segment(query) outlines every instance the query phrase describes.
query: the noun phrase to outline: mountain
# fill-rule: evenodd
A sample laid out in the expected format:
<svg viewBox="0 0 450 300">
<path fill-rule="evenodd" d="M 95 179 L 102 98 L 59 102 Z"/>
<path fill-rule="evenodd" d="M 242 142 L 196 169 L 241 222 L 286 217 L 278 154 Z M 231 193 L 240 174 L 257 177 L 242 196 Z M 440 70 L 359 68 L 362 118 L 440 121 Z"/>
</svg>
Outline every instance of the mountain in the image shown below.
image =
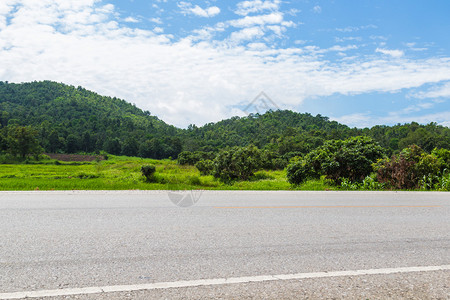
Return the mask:
<svg viewBox="0 0 450 300">
<path fill-rule="evenodd" d="M 82 88 L 49 81 L 16 84 L 0 81 L 0 127 L 19 125 L 33 127 L 39 131 L 39 142 L 46 152 L 72 153 L 81 152 L 97 152 L 103 150 L 113 154 L 158 158 L 176 157 L 182 150 L 195 151 L 217 151 L 228 146 L 243 146 L 251 144 L 268 149 L 280 156 L 305 154 L 331 139 L 343 139 L 353 136 L 363 135 L 372 137 L 384 147 L 389 155 L 415 143 L 430 152 L 434 147 L 443 148 L 450 148 L 450 129 L 433 123 L 422 125 L 415 123 L 386 126 L 382 125 L 363 129 L 351 128 L 320 115 L 314 116 L 308 113 L 299 113 L 291 111 L 270 111 L 264 114 L 252 114 L 246 117 L 236 117 L 198 127 L 193 124 L 186 129 L 180 129 L 165 123 L 154 116 L 121 99 L 102 96 Z"/>
<path fill-rule="evenodd" d="M 121 99 L 102 96 L 81 87 L 75 87 L 48 81 L 17 84 L 0 82 L 0 126 L 14 125 L 31 126 L 38 129 L 40 141 L 45 150 L 49 152 L 64 152 L 73 153 L 81 151 L 90 152 L 105 150 L 113 154 L 120 154 L 148 156 L 153 156 L 159 158 L 177 155 L 181 150 L 181 142 L 179 137 L 181 130 L 165 123 L 154 116 Z"/>
</svg>

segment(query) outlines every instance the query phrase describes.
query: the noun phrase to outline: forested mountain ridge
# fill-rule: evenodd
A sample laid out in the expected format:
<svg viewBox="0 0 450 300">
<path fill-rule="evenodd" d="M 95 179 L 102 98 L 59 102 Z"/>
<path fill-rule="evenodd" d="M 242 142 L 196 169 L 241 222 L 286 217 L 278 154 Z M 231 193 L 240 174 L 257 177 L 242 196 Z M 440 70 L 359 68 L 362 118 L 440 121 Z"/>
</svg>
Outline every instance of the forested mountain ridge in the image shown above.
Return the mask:
<svg viewBox="0 0 450 300">
<path fill-rule="evenodd" d="M 102 96 L 82 88 L 49 81 L 16 84 L 0 82 L 0 128 L 6 129 L 15 125 L 30 126 L 37 130 L 39 142 L 46 152 L 74 153 L 79 152 L 97 152 L 103 150 L 113 154 L 158 158 L 177 157 L 181 151 L 217 151 L 226 147 L 254 145 L 267 149 L 279 156 L 303 155 L 324 144 L 326 140 L 343 139 L 360 135 L 372 137 L 390 154 L 398 151 L 412 144 L 418 145 L 428 152 L 437 147 L 450 149 L 450 129 L 433 123 L 426 125 L 415 123 L 387 126 L 383 125 L 363 129 L 351 128 L 320 115 L 314 116 L 307 113 L 298 113 L 290 111 L 270 111 L 266 113 L 232 118 L 198 127 L 193 124 L 186 129 L 180 129 L 165 123 L 154 116 L 121 99 Z"/>
<path fill-rule="evenodd" d="M 16 125 L 31 126 L 39 131 L 39 140 L 45 151 L 74 153 L 79 151 L 90 152 L 105 150 L 114 154 L 120 154 L 162 157 L 175 156 L 181 151 L 181 143 L 178 137 L 181 130 L 167 124 L 157 118 L 129 103 L 121 99 L 102 96 L 81 87 L 77 88 L 63 84 L 49 81 L 18 84 L 0 82 L 0 123 L 2 127 Z M 140 146 L 146 144 L 146 147 Z"/>
<path fill-rule="evenodd" d="M 415 122 L 407 124 L 398 124 L 393 126 L 381 125 L 362 129 L 349 127 L 320 115 L 313 116 L 308 113 L 298 113 L 286 110 L 279 111 L 270 111 L 262 115 L 251 115 L 242 118 L 236 117 L 215 123 L 207 124 L 199 128 L 191 125 L 184 134 L 187 138 L 185 148 L 191 150 L 215 151 L 226 146 L 242 146 L 253 144 L 261 148 L 268 148 L 277 152 L 281 155 L 291 152 L 298 152 L 305 154 L 322 145 L 326 140 L 343 139 L 356 136 L 368 136 L 374 138 L 380 145 L 386 149 L 387 154 L 391 154 L 409 146 L 415 144 L 429 152 L 436 148 L 445 148 L 450 149 L 450 128 L 433 123 L 422 125 Z M 196 141 L 194 149 L 190 149 L 189 139 Z"/>
</svg>

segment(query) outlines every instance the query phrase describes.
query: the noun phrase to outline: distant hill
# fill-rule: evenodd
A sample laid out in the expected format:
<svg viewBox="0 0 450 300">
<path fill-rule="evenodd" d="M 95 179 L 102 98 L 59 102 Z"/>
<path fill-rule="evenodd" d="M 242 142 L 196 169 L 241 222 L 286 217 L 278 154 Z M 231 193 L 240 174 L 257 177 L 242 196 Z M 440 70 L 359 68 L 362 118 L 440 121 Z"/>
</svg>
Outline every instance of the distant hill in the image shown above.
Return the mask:
<svg viewBox="0 0 450 300">
<path fill-rule="evenodd" d="M 214 151 L 227 146 L 240 146 L 252 144 L 274 150 L 281 155 L 292 152 L 305 154 L 323 144 L 325 140 L 340 139 L 345 139 L 349 137 L 362 135 L 371 137 L 378 141 L 386 150 L 387 154 L 392 154 L 412 144 L 418 145 L 428 152 L 435 148 L 450 148 L 450 129 L 433 123 L 424 126 L 414 122 L 407 124 L 400 124 L 393 126 L 381 125 L 362 129 L 352 128 L 320 115 L 313 116 L 308 113 L 299 113 L 285 110 L 283 111 L 270 111 L 261 115 L 251 115 L 243 118 L 235 117 L 215 123 L 211 123 L 199 128 L 191 126 L 185 134 L 185 148 L 192 150 Z"/>
<path fill-rule="evenodd" d="M 291 111 L 270 111 L 266 113 L 232 118 L 198 127 L 192 124 L 188 129 L 179 129 L 160 120 L 154 116 L 121 99 L 102 96 L 82 88 L 49 81 L 16 84 L 0 81 L 0 126 L 31 125 L 39 131 L 39 139 L 46 152 L 57 153 L 76 153 L 80 152 L 93 153 L 103 150 L 113 154 L 159 158 L 176 157 L 182 150 L 195 151 L 215 151 L 230 146 L 243 146 L 251 144 L 271 150 L 278 155 L 295 155 L 307 153 L 330 139 L 344 139 L 352 136 L 365 135 L 373 137 L 386 149 L 388 154 L 395 152 L 411 144 L 416 144 L 430 152 L 434 147 L 450 148 L 450 129 L 436 124 L 421 125 L 417 123 L 403 124 L 392 126 L 378 126 L 363 129 L 351 128 L 320 115 L 314 116 L 308 113 L 299 113 Z"/>
<path fill-rule="evenodd" d="M 165 123 L 154 116 L 121 99 L 102 96 L 81 87 L 76 87 L 49 81 L 18 84 L 0 82 L 0 124 L 4 126 L 16 124 L 21 125 L 31 125 L 39 130 L 41 143 L 47 152 L 61 152 L 65 153 L 90 152 L 105 150 L 113 154 L 121 154 L 162 157 L 175 156 L 181 151 L 181 143 L 178 136 L 182 130 Z M 146 149 L 141 145 L 146 144 Z"/>
</svg>

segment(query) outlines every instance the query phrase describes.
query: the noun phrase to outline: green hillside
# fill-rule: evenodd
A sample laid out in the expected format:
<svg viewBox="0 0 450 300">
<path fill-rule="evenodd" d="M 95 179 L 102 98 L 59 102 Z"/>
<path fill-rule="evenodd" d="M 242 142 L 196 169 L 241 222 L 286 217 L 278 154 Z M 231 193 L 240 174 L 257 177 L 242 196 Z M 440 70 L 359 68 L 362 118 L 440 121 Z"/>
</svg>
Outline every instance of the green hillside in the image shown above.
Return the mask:
<svg viewBox="0 0 450 300">
<path fill-rule="evenodd" d="M 289 111 L 271 111 L 261 115 L 250 115 L 246 117 L 236 117 L 198 127 L 193 124 L 186 129 L 180 129 L 165 123 L 154 116 L 121 99 L 102 96 L 82 88 L 49 81 L 17 84 L 0 82 L 0 126 L 3 137 L 8 129 L 17 126 L 30 126 L 36 130 L 39 143 L 47 153 L 92 153 L 102 151 L 117 155 L 138 156 L 157 159 L 170 157 L 176 158 L 181 151 L 196 151 L 215 152 L 226 147 L 254 145 L 262 149 L 269 150 L 277 156 L 290 157 L 307 153 L 324 144 L 326 140 L 341 139 L 362 135 L 372 137 L 385 149 L 387 154 L 395 153 L 412 144 L 418 145 L 428 152 L 437 147 L 450 149 L 450 129 L 433 123 L 426 125 L 414 123 L 391 126 L 378 126 L 363 129 L 351 128 L 323 116 Z M 4 150 L 5 139 L 0 137 L 0 150 Z"/>
<path fill-rule="evenodd" d="M 140 156 L 160 158 L 172 156 L 176 157 L 181 150 L 181 143 L 178 137 L 182 131 L 172 126 L 168 125 L 154 116 L 121 99 L 101 96 L 81 87 L 77 88 L 59 83 L 46 81 L 18 84 L 0 82 L 0 123 L 2 127 L 17 125 L 26 126 L 31 126 L 38 130 L 40 143 L 46 152 L 59 152 L 66 153 L 106 151 L 113 154 L 125 154 L 131 156 Z"/>
</svg>

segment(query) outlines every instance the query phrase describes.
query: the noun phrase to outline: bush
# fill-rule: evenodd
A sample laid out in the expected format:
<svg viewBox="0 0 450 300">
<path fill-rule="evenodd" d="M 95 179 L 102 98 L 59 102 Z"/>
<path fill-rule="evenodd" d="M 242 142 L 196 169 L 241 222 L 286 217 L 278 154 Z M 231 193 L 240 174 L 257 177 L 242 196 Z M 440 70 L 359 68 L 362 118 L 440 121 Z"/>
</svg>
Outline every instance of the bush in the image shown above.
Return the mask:
<svg viewBox="0 0 450 300">
<path fill-rule="evenodd" d="M 195 164 L 201 160 L 205 160 L 209 159 L 210 160 L 214 159 L 215 155 L 211 152 L 195 151 L 196 152 L 184 151 L 178 155 L 177 162 L 180 165 L 190 165 L 194 166 Z"/>
<path fill-rule="evenodd" d="M 303 159 L 301 159 L 293 162 L 287 166 L 287 179 L 289 183 L 294 185 L 298 185 L 304 182 L 309 179 L 316 179 L 320 178 L 320 174 L 314 171 L 314 170 L 309 162 Z"/>
<path fill-rule="evenodd" d="M 383 190 L 385 187 L 385 185 L 380 183 L 376 181 L 376 174 L 371 174 L 373 175 L 368 176 L 361 182 L 352 182 L 348 179 L 345 178 L 341 180 L 341 188 L 345 190 L 365 190 L 363 191 L 372 190 Z"/>
<path fill-rule="evenodd" d="M 442 191 L 450 191 L 450 174 L 445 174 L 439 178 L 439 182 L 435 185 L 435 189 Z"/>
<path fill-rule="evenodd" d="M 196 168 L 200 171 L 201 175 L 211 175 L 213 171 L 214 167 L 214 162 L 211 160 L 199 160 L 195 165 Z"/>
<path fill-rule="evenodd" d="M 376 179 L 376 174 L 372 174 L 372 175 L 366 177 L 362 182 L 360 186 L 362 190 L 384 190 L 385 188 L 385 184 L 379 183 Z"/>
<path fill-rule="evenodd" d="M 214 166 L 213 173 L 214 177 L 219 179 L 224 182 L 230 182 L 234 180 L 247 180 L 254 175 L 254 172 L 261 168 L 262 164 L 261 157 L 261 152 L 256 146 L 248 146 L 246 147 L 235 147 L 225 150 L 220 151 L 220 152 L 214 160 Z"/>
<path fill-rule="evenodd" d="M 442 160 L 441 160 L 433 154 L 426 154 L 419 146 L 413 145 L 402 150 L 398 156 L 392 156 L 389 160 L 389 158 L 378 161 L 374 166 L 377 173 L 377 180 L 381 183 L 386 183 L 391 187 L 397 189 L 412 189 L 417 188 L 428 189 L 438 182 L 442 167 Z"/>
<path fill-rule="evenodd" d="M 431 154 L 438 158 L 441 162 L 441 172 L 444 172 L 445 169 L 450 170 L 450 150 L 446 149 L 437 149 L 437 148 L 433 150 Z"/>
<path fill-rule="evenodd" d="M 383 148 L 371 138 L 362 136 L 350 138 L 346 140 L 336 140 L 328 141 L 323 145 L 312 151 L 299 160 L 292 162 L 287 168 L 287 175 L 288 181 L 292 184 L 298 185 L 308 179 L 320 178 L 321 175 L 326 175 L 326 179 L 330 179 L 339 185 L 342 178 L 347 178 L 350 182 L 361 181 L 373 172 L 372 164 L 384 154 Z"/>
<path fill-rule="evenodd" d="M 288 164 L 289 160 L 290 159 L 282 155 L 281 157 L 276 153 L 272 151 L 268 150 L 263 150 L 265 151 L 261 151 L 261 166 L 263 169 L 270 170 L 281 170 L 285 169 Z"/>
<path fill-rule="evenodd" d="M 154 175 L 156 171 L 156 170 L 155 166 L 151 165 L 146 165 L 141 167 L 141 172 L 144 177 L 145 177 L 148 182 L 153 182 L 154 180 Z"/>
<path fill-rule="evenodd" d="M 201 185 L 201 181 L 199 177 L 197 176 L 192 176 L 188 177 L 188 183 L 191 185 Z"/>
<path fill-rule="evenodd" d="M 357 190 L 359 189 L 359 185 L 356 183 L 352 182 L 348 179 L 347 178 L 343 178 L 341 181 L 341 188 L 343 188 L 345 190 Z"/>
</svg>

